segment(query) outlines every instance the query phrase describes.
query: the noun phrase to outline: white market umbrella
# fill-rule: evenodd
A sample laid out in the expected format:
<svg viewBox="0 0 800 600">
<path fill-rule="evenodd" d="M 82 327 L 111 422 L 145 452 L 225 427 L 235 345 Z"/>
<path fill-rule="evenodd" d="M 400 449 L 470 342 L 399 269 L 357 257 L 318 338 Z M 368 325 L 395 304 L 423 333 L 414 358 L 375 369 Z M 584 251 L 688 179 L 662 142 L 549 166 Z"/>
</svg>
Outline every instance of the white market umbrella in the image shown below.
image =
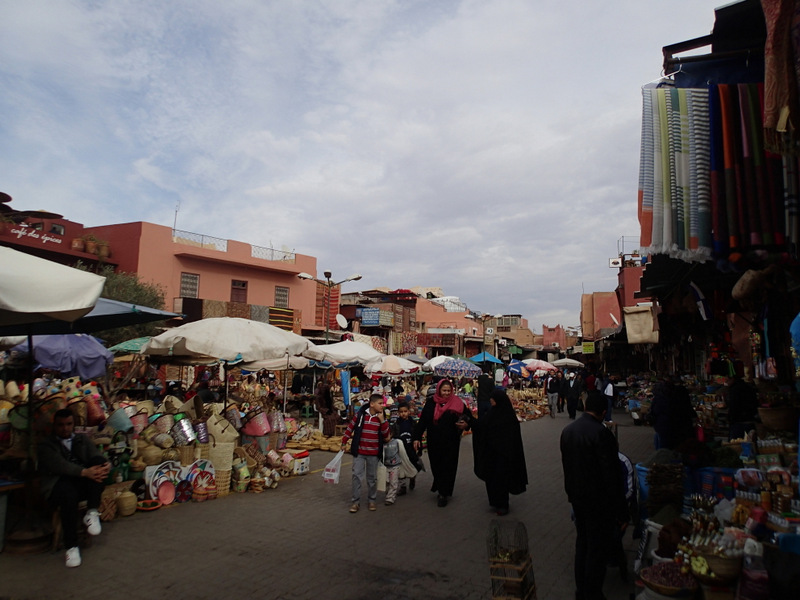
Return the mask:
<svg viewBox="0 0 800 600">
<path fill-rule="evenodd" d="M 72 322 L 88 313 L 96 303 L 103 289 L 105 277 L 66 266 L 5 247 L 0 247 L 0 325 L 14 325 L 56 320 Z"/>
<path fill-rule="evenodd" d="M 271 360 L 296 356 L 304 353 L 308 357 L 321 360 L 313 343 L 301 336 L 266 323 L 233 317 L 221 317 L 204 319 L 176 327 L 150 339 L 142 348 L 141 353 L 152 356 L 163 356 L 178 357 L 201 361 L 212 358 L 231 363 Z M 225 377 L 226 393 L 225 402 L 228 402 L 228 378 Z M 284 390 L 284 408 L 286 399 Z"/>
<path fill-rule="evenodd" d="M 552 363 L 555 367 L 564 368 L 579 368 L 585 366 L 582 362 L 569 358 L 564 358 L 553 361 Z"/>
<path fill-rule="evenodd" d="M 221 317 L 204 319 L 176 327 L 150 339 L 142 348 L 141 353 L 152 356 L 172 356 L 202 359 L 213 358 L 232 363 L 260 361 L 299 355 L 303 353 L 314 354 L 314 345 L 306 338 L 263 322 L 231 317 Z"/>
<path fill-rule="evenodd" d="M 423 366 L 423 370 L 428 371 L 434 371 L 435 367 L 436 367 L 444 362 L 451 360 L 455 360 L 450 356 L 441 355 L 433 358 L 427 361 Z"/>
<path fill-rule="evenodd" d="M 397 356 L 391 355 L 386 355 L 380 360 L 367 365 L 366 370 L 369 374 L 381 376 L 402 376 L 411 374 L 419 371 L 419 365 Z"/>
<path fill-rule="evenodd" d="M 325 345 L 318 345 L 313 348 L 323 356 L 319 357 L 309 357 L 319 360 L 325 360 L 335 365 L 346 363 L 358 363 L 362 365 L 366 365 L 376 361 L 382 359 L 384 355 L 376 349 L 367 344 L 360 342 L 347 340 L 339 342 Z"/>
<path fill-rule="evenodd" d="M 269 371 L 299 370 L 307 368 L 310 364 L 310 360 L 301 356 L 287 356 L 289 357 L 241 363 L 236 366 L 249 371 L 258 371 L 262 369 Z"/>
</svg>

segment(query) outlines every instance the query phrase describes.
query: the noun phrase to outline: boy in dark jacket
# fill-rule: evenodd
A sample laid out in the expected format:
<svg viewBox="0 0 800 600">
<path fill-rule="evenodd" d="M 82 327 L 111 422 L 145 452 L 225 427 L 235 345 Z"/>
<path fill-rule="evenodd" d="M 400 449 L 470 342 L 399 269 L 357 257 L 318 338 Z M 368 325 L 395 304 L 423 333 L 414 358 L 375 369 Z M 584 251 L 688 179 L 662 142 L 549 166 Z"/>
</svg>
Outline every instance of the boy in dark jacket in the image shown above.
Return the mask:
<svg viewBox="0 0 800 600">
<path fill-rule="evenodd" d="M 359 511 L 362 481 L 366 479 L 368 490 L 368 507 L 370 511 L 376 510 L 377 487 L 377 469 L 383 442 L 388 441 L 390 434 L 383 407 L 383 394 L 376 393 L 371 395 L 369 402 L 358 411 L 349 425 L 342 438 L 342 451 L 348 440 L 352 439 L 350 452 L 354 457 L 352 467 L 352 503 L 350 509 L 351 514 Z"/>
<path fill-rule="evenodd" d="M 413 442 L 413 432 L 415 425 L 415 421 L 411 415 L 409 404 L 405 401 L 401 401 L 398 405 L 398 418 L 395 424 L 397 436 L 402 442 L 407 455 L 412 464 L 420 471 L 424 468 L 421 460 L 414 449 Z M 415 477 L 407 478 L 401 479 L 399 495 L 403 495 L 407 493 L 407 489 L 415 489 Z"/>
</svg>

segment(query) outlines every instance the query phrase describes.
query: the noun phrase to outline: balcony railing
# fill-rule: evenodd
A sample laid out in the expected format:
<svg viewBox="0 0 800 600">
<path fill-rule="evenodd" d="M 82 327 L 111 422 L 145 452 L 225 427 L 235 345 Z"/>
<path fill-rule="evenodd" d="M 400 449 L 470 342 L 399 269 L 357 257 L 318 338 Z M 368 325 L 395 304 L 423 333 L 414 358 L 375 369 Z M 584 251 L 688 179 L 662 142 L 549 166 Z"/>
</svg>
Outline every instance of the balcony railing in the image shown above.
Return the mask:
<svg viewBox="0 0 800 600">
<path fill-rule="evenodd" d="M 173 237 L 173 242 L 195 247 L 215 250 L 223 252 L 227 252 L 229 242 L 225 239 L 181 230 L 174 229 L 172 233 Z M 251 249 L 251 257 L 264 260 L 294 263 L 296 260 L 296 256 L 294 252 L 265 247 L 250 245 Z"/>
<path fill-rule="evenodd" d="M 279 250 L 272 248 L 251 245 L 251 257 L 272 261 L 277 261 L 295 263 L 295 253 L 289 251 Z"/>
<path fill-rule="evenodd" d="M 223 252 L 227 252 L 227 240 L 225 239 L 174 229 L 173 232 L 173 242 L 196 247 L 215 250 Z"/>
</svg>

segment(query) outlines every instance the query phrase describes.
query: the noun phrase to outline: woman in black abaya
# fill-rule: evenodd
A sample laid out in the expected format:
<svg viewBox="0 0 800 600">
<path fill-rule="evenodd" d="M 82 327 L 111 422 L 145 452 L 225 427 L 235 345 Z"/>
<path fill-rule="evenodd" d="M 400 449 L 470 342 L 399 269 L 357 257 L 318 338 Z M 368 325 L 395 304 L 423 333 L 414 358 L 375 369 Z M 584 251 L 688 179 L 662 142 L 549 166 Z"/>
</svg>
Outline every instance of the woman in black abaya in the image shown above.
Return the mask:
<svg viewBox="0 0 800 600">
<path fill-rule="evenodd" d="M 423 434 L 427 433 L 427 447 L 433 480 L 431 491 L 438 492 L 437 502 L 439 507 L 445 507 L 448 502 L 448 497 L 452 496 L 458 465 L 460 444 L 463 431 L 468 429 L 473 417 L 471 412 L 454 392 L 454 387 L 449 380 L 443 379 L 438 383 L 435 394 L 426 401 L 413 434 L 414 448 L 419 453 Z"/>
<path fill-rule="evenodd" d="M 499 516 L 507 515 L 509 508 L 509 494 L 517 495 L 525 491 L 528 480 L 520 427 L 515 411 L 505 391 L 497 388 L 491 395 L 491 409 L 473 424 L 474 473 L 485 482 L 490 506 L 494 508 Z"/>
</svg>

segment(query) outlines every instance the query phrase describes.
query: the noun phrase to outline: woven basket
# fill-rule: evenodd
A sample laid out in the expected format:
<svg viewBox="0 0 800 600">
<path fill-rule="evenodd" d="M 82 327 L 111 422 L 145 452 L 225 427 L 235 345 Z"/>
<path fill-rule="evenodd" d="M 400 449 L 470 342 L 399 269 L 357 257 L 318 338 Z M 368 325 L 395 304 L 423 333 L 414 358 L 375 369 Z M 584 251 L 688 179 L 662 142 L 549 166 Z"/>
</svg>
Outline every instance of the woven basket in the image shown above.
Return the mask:
<svg viewBox="0 0 800 600">
<path fill-rule="evenodd" d="M 239 446 L 234 449 L 234 456 L 245 461 L 250 472 L 254 472 L 257 466 L 257 462 L 243 447 Z"/>
<path fill-rule="evenodd" d="M 118 509 L 116 499 L 116 495 L 112 490 L 107 490 L 102 495 L 100 505 L 98 509 L 100 516 L 100 520 L 104 522 L 111 521 L 116 517 Z"/>
<path fill-rule="evenodd" d="M 230 494 L 231 490 L 231 473 L 233 472 L 229 469 L 224 471 L 216 470 L 215 473 L 215 480 L 218 496 L 224 496 Z"/>
<path fill-rule="evenodd" d="M 162 451 L 162 461 L 179 461 L 181 457 L 178 448 L 173 447 L 171 448 L 167 448 Z"/>
<path fill-rule="evenodd" d="M 209 459 L 217 472 L 222 471 L 231 471 L 235 446 L 235 442 L 218 442 L 216 443 L 212 443 L 209 452 Z"/>
<path fill-rule="evenodd" d="M 179 454 L 181 466 L 187 466 L 191 464 L 195 461 L 196 450 L 195 445 L 189 445 L 185 446 L 181 446 L 177 448 Z"/>
<path fill-rule="evenodd" d="M 708 554 L 701 554 L 706 560 L 710 569 L 716 575 L 713 578 L 708 575 L 703 575 L 692 569 L 692 574 L 697 578 L 699 582 L 708 585 L 726 585 L 736 580 L 740 575 L 742 568 L 742 557 L 724 557 Z"/>
<path fill-rule="evenodd" d="M 209 459 L 210 451 L 210 443 L 201 443 L 197 445 L 199 450 L 199 459 Z"/>
</svg>

